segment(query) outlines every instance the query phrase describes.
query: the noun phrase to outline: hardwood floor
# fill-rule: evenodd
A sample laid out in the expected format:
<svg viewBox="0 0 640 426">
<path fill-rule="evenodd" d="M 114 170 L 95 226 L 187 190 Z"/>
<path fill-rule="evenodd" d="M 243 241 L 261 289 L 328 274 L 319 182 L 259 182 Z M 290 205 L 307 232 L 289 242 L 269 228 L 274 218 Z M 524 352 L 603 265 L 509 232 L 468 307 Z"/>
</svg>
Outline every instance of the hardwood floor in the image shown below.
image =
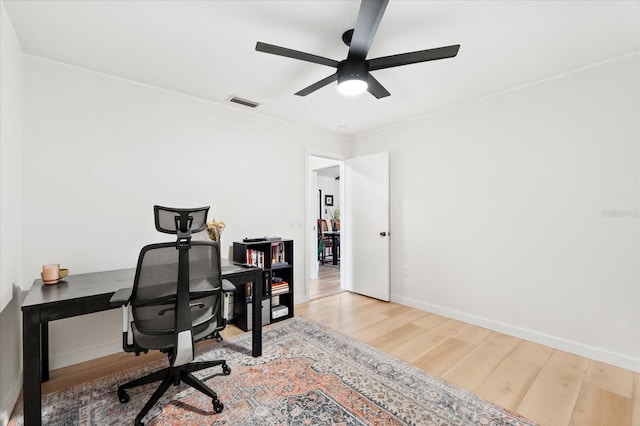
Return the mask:
<svg viewBox="0 0 640 426">
<path fill-rule="evenodd" d="M 314 300 L 332 295 L 337 294 L 343 291 L 340 286 L 340 269 L 334 267 L 323 265 L 319 265 L 318 279 L 311 279 L 309 283 L 309 299 Z"/>
<path fill-rule="evenodd" d="M 474 392 L 483 398 L 520 414 L 543 425 L 618 426 L 640 426 L 640 374 L 575 355 L 398 304 L 385 302 L 346 292 L 296 306 L 296 315 L 313 319 L 404 360 L 427 372 Z"/>
<path fill-rule="evenodd" d="M 296 306 L 296 315 L 315 320 L 408 362 L 423 370 L 474 392 L 483 398 L 518 413 L 545 426 L 565 425 L 640 426 L 640 374 L 575 355 L 398 304 L 384 302 L 347 292 L 343 292 Z M 122 353 L 52 371 L 50 381 L 43 385 L 43 393 L 53 392 L 158 358 L 162 355 L 152 353 L 138 357 Z M 224 338 L 244 333 L 233 325 L 223 331 Z M 210 345 L 216 342 L 208 341 L 199 344 Z"/>
</svg>

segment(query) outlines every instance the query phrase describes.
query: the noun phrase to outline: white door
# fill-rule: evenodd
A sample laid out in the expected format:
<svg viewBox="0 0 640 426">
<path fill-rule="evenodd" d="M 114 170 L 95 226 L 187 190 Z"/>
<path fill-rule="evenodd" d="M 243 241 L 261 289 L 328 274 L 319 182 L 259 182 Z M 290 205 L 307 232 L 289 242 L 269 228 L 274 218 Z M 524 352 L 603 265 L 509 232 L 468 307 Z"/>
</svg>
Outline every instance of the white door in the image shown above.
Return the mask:
<svg viewBox="0 0 640 426">
<path fill-rule="evenodd" d="M 343 226 L 340 233 L 345 234 L 341 241 L 347 244 L 340 249 L 346 271 L 346 289 L 358 293 L 386 301 L 390 300 L 389 264 L 389 152 L 384 152 L 350 159 L 345 162 L 345 202 Z"/>
</svg>

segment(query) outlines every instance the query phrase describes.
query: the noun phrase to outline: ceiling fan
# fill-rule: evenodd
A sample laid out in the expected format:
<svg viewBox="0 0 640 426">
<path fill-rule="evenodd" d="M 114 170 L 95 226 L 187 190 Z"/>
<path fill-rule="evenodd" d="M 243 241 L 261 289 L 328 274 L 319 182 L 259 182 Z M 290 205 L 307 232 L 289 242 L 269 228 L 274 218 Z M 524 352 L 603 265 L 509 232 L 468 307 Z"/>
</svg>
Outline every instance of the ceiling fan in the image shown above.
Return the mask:
<svg viewBox="0 0 640 426">
<path fill-rule="evenodd" d="M 461 45 L 455 45 L 369 59 L 366 58 L 389 0 L 362 0 L 354 29 L 346 31 L 342 36 L 342 40 L 349 48 L 348 55 L 345 60 L 339 61 L 266 43 L 256 42 L 256 51 L 287 57 L 337 68 L 335 73 L 299 91 L 294 95 L 305 96 L 337 80 L 339 91 L 344 94 L 357 94 L 367 90 L 378 99 L 391 95 L 369 72 L 378 70 L 416 63 L 455 57 Z"/>
</svg>

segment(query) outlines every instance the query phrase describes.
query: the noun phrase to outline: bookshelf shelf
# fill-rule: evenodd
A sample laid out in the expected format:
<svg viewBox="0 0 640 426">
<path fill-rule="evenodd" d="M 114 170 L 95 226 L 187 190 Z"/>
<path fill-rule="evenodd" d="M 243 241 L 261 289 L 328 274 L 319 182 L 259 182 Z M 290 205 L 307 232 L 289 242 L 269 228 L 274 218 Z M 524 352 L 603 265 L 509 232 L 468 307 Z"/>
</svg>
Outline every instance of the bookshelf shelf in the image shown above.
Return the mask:
<svg viewBox="0 0 640 426">
<path fill-rule="evenodd" d="M 263 324 L 268 324 L 290 318 L 294 316 L 293 250 L 293 240 L 272 241 L 233 242 L 233 260 L 262 268 L 263 274 L 262 315 Z M 234 319 L 239 327 L 247 332 L 250 328 L 251 322 L 251 288 L 244 289 L 244 294 L 236 294 L 234 301 Z"/>
</svg>

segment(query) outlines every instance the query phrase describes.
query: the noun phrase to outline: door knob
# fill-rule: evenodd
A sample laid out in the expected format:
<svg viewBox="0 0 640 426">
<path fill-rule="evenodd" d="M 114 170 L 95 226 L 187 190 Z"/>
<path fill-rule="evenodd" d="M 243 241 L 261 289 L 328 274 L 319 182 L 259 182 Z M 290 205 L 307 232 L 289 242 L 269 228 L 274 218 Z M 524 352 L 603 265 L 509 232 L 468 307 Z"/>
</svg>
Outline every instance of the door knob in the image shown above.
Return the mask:
<svg viewBox="0 0 640 426">
<path fill-rule="evenodd" d="M 383 231 L 378 234 L 382 237 L 386 237 L 387 235 L 388 234 L 384 231 Z"/>
</svg>

